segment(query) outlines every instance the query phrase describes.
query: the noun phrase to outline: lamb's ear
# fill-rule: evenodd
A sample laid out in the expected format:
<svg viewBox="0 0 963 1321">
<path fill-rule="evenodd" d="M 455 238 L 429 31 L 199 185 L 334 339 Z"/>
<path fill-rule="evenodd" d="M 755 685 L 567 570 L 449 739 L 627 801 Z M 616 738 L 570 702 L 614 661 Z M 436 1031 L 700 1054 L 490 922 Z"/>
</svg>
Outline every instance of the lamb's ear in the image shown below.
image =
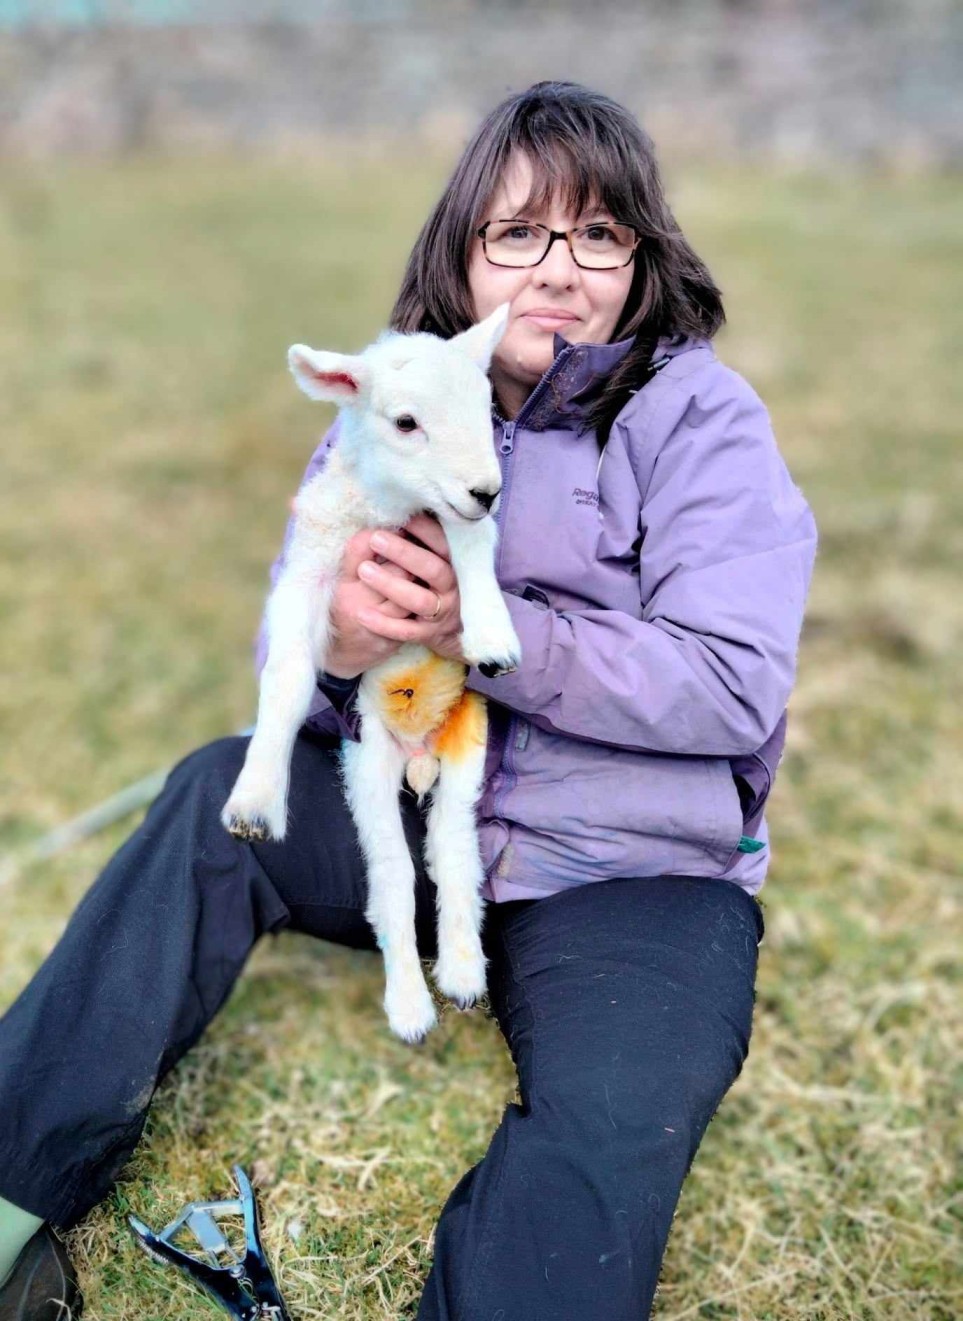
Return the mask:
<svg viewBox="0 0 963 1321">
<path fill-rule="evenodd" d="M 510 304 L 506 302 L 500 305 L 485 319 L 453 338 L 448 342 L 460 348 L 484 371 L 488 370 L 494 350 L 504 334 L 508 324 Z"/>
<path fill-rule="evenodd" d="M 297 383 L 304 393 L 316 400 L 333 402 L 341 405 L 356 402 L 367 394 L 370 383 L 370 368 L 361 357 L 316 350 L 304 345 L 296 344 L 288 350 L 288 363 Z"/>
</svg>

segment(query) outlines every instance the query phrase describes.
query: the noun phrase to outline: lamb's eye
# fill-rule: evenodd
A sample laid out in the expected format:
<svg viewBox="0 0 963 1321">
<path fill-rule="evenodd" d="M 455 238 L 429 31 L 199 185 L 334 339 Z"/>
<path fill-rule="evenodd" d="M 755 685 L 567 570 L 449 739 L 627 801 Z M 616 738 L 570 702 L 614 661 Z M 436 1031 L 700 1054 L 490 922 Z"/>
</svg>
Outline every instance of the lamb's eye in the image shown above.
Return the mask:
<svg viewBox="0 0 963 1321">
<path fill-rule="evenodd" d="M 408 414 L 405 414 L 398 417 L 395 421 L 396 428 L 403 433 L 409 433 L 418 429 L 418 424 L 415 418 Z"/>
</svg>

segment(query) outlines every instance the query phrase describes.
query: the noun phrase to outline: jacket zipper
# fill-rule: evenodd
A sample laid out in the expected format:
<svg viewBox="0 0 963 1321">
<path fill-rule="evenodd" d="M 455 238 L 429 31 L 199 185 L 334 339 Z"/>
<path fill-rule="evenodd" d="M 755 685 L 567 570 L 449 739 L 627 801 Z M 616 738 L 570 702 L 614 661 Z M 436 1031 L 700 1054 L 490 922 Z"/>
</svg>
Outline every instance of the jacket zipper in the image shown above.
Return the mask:
<svg viewBox="0 0 963 1321">
<path fill-rule="evenodd" d="M 504 482 L 496 518 L 496 523 L 501 534 L 511 483 L 512 463 L 514 447 L 514 434 L 517 424 L 517 419 L 502 422 L 502 439 L 500 443 L 500 451 L 505 457 Z M 493 802 L 493 812 L 497 819 L 514 774 L 514 768 L 511 764 L 511 751 L 515 734 L 516 715 L 512 712 L 506 734 L 503 752 L 499 768 L 505 776 L 505 782 L 495 796 Z M 503 540 L 500 534 L 496 567 L 496 579 L 500 570 L 503 553 Z"/>
<path fill-rule="evenodd" d="M 502 428 L 500 451 L 505 458 L 504 482 L 496 518 L 500 534 L 503 528 L 511 484 L 512 459 L 514 451 L 514 435 L 519 422 L 531 412 L 545 390 L 551 377 L 558 371 L 571 354 L 565 350 L 542 377 L 514 420 L 505 420 L 496 411 L 495 416 Z M 504 774 L 505 782 L 494 795 L 492 809 L 495 818 L 502 818 L 503 805 L 517 778 L 514 754 L 518 735 L 519 717 L 513 712 L 510 718 L 503 751 L 498 770 Z M 646 383 L 672 360 L 665 355 L 652 365 L 651 374 Z M 501 567 L 503 550 L 503 538 L 499 536 L 496 576 Z M 507 861 L 512 829 L 508 826 L 508 838 L 501 857 Z M 501 859 L 493 874 L 501 875 L 502 863 Z"/>
<path fill-rule="evenodd" d="M 514 450 L 514 435 L 519 422 L 531 412 L 545 390 L 550 379 L 571 355 L 564 350 L 542 377 L 515 419 L 507 420 L 497 417 L 503 429 L 499 448 L 505 459 L 504 482 L 495 523 L 502 532 L 511 484 L 512 462 Z M 514 756 L 515 742 L 518 730 L 518 715 L 513 712 L 510 718 L 505 740 L 505 744 L 499 769 L 505 775 L 505 782 L 494 796 L 493 813 L 496 818 L 500 817 L 503 804 L 516 779 Z M 496 567 L 496 578 L 501 567 L 503 551 L 503 540 L 500 534 Z"/>
<path fill-rule="evenodd" d="M 517 423 L 516 420 L 502 422 L 502 439 L 499 446 L 501 454 L 505 456 L 504 481 L 498 508 L 495 518 L 496 524 L 501 532 L 511 481 L 512 460 L 514 447 L 513 437 Z M 499 538 L 496 568 L 496 578 L 501 565 L 503 548 L 501 536 Z"/>
<path fill-rule="evenodd" d="M 543 393 L 550 379 L 561 367 L 570 355 L 571 349 L 563 351 L 544 374 L 515 418 L 511 420 L 504 419 L 496 411 L 495 416 L 502 429 L 502 437 L 499 448 L 501 453 L 506 458 L 503 487 L 495 520 L 500 533 L 504 523 L 511 483 L 512 458 L 514 450 L 514 435 L 518 425 L 526 415 L 530 414 L 535 404 Z M 502 541 L 500 536 L 496 569 L 496 576 L 502 560 Z"/>
</svg>

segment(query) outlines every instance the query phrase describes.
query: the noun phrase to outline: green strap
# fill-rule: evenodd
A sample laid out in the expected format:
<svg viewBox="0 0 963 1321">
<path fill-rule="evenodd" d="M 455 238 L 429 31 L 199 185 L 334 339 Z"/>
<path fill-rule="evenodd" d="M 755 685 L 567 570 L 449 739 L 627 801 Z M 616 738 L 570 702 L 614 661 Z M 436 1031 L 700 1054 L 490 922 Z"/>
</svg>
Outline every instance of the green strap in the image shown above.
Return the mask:
<svg viewBox="0 0 963 1321">
<path fill-rule="evenodd" d="M 755 853 L 760 851 L 766 846 L 764 841 L 746 836 L 741 836 L 738 846 L 737 851 L 743 853 Z"/>
</svg>

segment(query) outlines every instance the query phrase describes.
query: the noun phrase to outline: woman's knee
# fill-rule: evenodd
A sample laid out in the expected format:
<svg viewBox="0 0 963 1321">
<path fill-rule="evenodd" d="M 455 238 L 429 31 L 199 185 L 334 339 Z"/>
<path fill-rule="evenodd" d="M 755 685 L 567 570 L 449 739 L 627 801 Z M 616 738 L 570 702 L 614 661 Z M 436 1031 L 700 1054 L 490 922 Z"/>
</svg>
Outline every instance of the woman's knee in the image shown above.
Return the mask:
<svg viewBox="0 0 963 1321">
<path fill-rule="evenodd" d="M 739 1027 L 724 1015 L 693 1004 L 686 1029 L 681 1022 L 664 1026 L 641 1006 L 618 1020 L 620 1030 L 612 1032 L 605 1016 L 619 1014 L 624 1001 L 631 1001 L 630 989 L 624 986 L 603 996 L 591 1018 L 591 1032 L 580 1031 L 570 1022 L 568 1033 L 548 1033 L 545 1020 L 535 1024 L 528 1052 L 523 1045 L 516 1058 L 524 1103 L 548 1138 L 581 1150 L 586 1161 L 625 1162 L 628 1169 L 640 1156 L 660 1152 L 669 1164 L 687 1168 L 714 1113 L 740 1071 L 745 1055 L 745 1039 Z"/>
<path fill-rule="evenodd" d="M 183 906 L 209 875 L 217 876 L 236 867 L 237 844 L 220 823 L 220 811 L 243 760 L 247 739 L 226 737 L 193 751 L 174 766 L 143 820 L 109 862 L 88 894 L 89 899 L 111 904 L 119 894 L 126 904 L 132 895 L 141 902 L 155 898 L 167 901 L 176 888 Z"/>
<path fill-rule="evenodd" d="M 199 748 L 185 757 L 170 772 L 162 793 L 182 794 L 187 790 L 217 810 L 214 815 L 218 819 L 242 769 L 250 742 L 250 736 L 244 735 L 221 738 Z M 313 814 L 324 801 L 337 808 L 344 799 L 337 767 L 337 747 L 302 735 L 295 741 L 289 769 L 289 807 L 293 816 L 301 798 L 305 796 Z"/>
<path fill-rule="evenodd" d="M 108 870 L 123 870 L 132 882 L 143 872 L 145 861 L 164 856 L 168 860 L 199 856 L 200 837 L 216 824 L 220 832 L 219 812 L 226 794 L 225 785 L 229 785 L 242 764 L 247 741 L 243 738 L 225 738 L 203 746 L 187 755 L 171 769 L 161 789 L 148 808 L 146 816 L 111 861 Z M 132 864 L 136 858 L 137 866 L 119 866 L 124 863 Z"/>
<path fill-rule="evenodd" d="M 230 736 L 215 740 L 192 751 L 174 766 L 168 776 L 165 787 L 195 785 L 204 788 L 216 788 L 224 791 L 225 800 L 242 768 L 249 741 L 248 736 Z"/>
</svg>

